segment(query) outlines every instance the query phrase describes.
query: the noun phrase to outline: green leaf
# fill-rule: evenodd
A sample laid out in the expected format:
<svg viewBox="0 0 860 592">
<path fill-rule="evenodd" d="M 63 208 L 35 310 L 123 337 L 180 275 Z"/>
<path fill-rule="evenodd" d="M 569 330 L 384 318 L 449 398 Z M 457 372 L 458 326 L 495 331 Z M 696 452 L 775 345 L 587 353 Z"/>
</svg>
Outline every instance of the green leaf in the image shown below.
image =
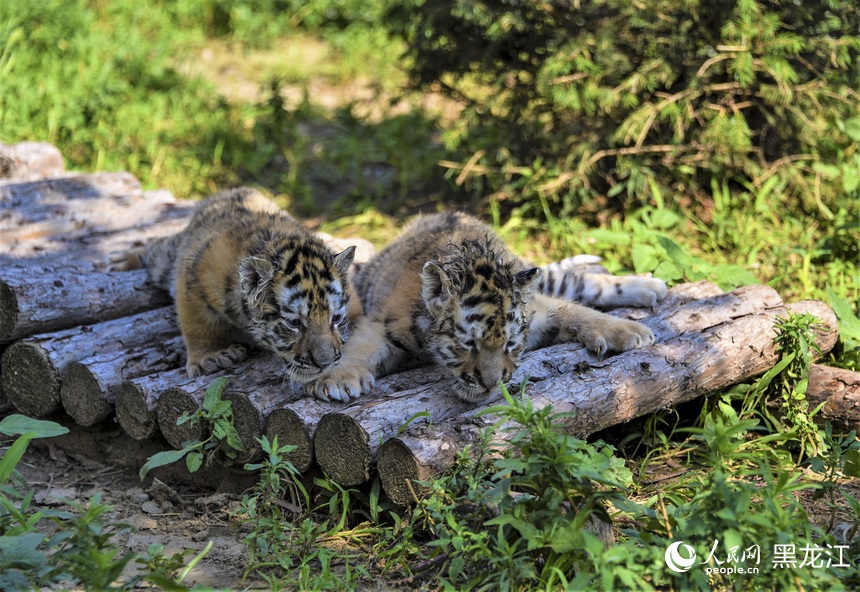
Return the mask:
<svg viewBox="0 0 860 592">
<path fill-rule="evenodd" d="M 34 569 L 43 566 L 47 563 L 47 557 L 36 548 L 45 540 L 45 536 L 37 531 L 9 536 L 0 536 L 0 564 L 8 568 L 13 566 L 22 569 Z"/>
<path fill-rule="evenodd" d="M 213 410 L 214 406 L 221 401 L 221 396 L 227 383 L 227 379 L 224 377 L 218 377 L 207 387 L 203 403 L 203 408 L 207 410 Z"/>
<path fill-rule="evenodd" d="M 15 468 L 25 452 L 28 444 L 33 437 L 28 433 L 21 436 L 9 447 L 0 460 L 0 483 L 5 483 Z"/>
<path fill-rule="evenodd" d="M 747 271 L 739 266 L 728 264 L 722 264 L 711 267 L 711 274 L 715 281 L 723 288 L 733 288 L 744 285 L 759 284 L 760 282 L 757 278 Z"/>
<path fill-rule="evenodd" d="M 650 225 L 654 228 L 664 230 L 672 228 L 678 225 L 682 221 L 682 217 L 673 211 L 666 209 L 657 209 L 650 213 Z"/>
<path fill-rule="evenodd" d="M 632 250 L 632 257 L 634 268 L 637 273 L 642 273 L 651 272 L 659 265 L 660 261 L 657 249 L 650 245 L 646 245 L 636 244 Z"/>
<path fill-rule="evenodd" d="M 670 261 L 662 261 L 653 271 L 653 275 L 668 282 L 673 281 L 682 280 L 684 276 L 683 270 L 679 268 L 676 264 Z"/>
<path fill-rule="evenodd" d="M 566 526 L 556 529 L 549 542 L 551 549 L 557 553 L 571 553 L 583 547 L 583 530 L 573 522 L 569 522 Z"/>
<path fill-rule="evenodd" d="M 613 245 L 628 245 L 631 241 L 630 233 L 623 231 L 615 231 L 604 229 L 593 229 L 584 233 L 584 238 L 596 241 L 598 243 L 603 243 Z"/>
<path fill-rule="evenodd" d="M 0 422 L 0 433 L 8 435 L 18 435 L 28 433 L 34 438 L 54 437 L 68 433 L 69 429 L 54 422 L 35 419 L 19 414 L 14 414 L 6 417 Z"/>
<path fill-rule="evenodd" d="M 860 478 L 860 450 L 850 449 L 843 453 L 844 464 L 842 470 L 846 477 Z"/>
<path fill-rule="evenodd" d="M 157 453 L 150 457 L 140 470 L 139 474 L 142 481 L 144 479 L 150 470 L 159 467 L 179 461 L 183 456 L 189 452 L 189 446 L 180 450 L 170 450 Z"/>
<path fill-rule="evenodd" d="M 681 268 L 689 267 L 695 264 L 697 260 L 686 252 L 676 243 L 672 239 L 658 234 L 657 239 L 660 245 L 665 251 L 668 257 Z"/>
<path fill-rule="evenodd" d="M 845 121 L 845 131 L 849 138 L 854 142 L 860 143 L 860 117 L 855 117 Z"/>
<path fill-rule="evenodd" d="M 189 452 L 186 458 L 186 464 L 188 469 L 190 473 L 194 473 L 201 467 L 203 459 L 203 454 L 199 452 Z"/>
<path fill-rule="evenodd" d="M 849 301 L 839 296 L 828 286 L 827 293 L 830 304 L 838 318 L 840 335 L 843 340 L 847 337 L 854 341 L 860 343 L 860 320 L 855 314 Z"/>
</svg>

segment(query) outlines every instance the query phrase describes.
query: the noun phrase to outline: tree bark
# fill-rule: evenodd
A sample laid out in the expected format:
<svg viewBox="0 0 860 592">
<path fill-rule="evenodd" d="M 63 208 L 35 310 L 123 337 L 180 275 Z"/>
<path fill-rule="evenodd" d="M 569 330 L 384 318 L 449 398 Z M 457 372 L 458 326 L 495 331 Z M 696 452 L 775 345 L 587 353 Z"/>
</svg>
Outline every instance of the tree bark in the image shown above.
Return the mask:
<svg viewBox="0 0 860 592">
<path fill-rule="evenodd" d="M 70 363 L 111 351 L 117 351 L 175 337 L 179 331 L 172 307 L 165 307 L 130 316 L 95 324 L 38 336 L 16 342 L 8 346 L 0 359 L 0 379 L 5 394 L 18 410 L 33 417 L 43 417 L 59 409 L 61 376 Z"/>
<path fill-rule="evenodd" d="M 46 333 L 118 318 L 165 306 L 170 302 L 168 294 L 148 282 L 146 269 L 119 273 L 105 273 L 88 264 L 45 267 L 24 262 L 4 266 L 0 280 L 0 342 L 7 342 L 37 334 Z"/>
<path fill-rule="evenodd" d="M 156 408 L 159 392 L 149 392 L 135 380 L 123 380 L 118 388 L 115 401 L 115 411 L 118 422 L 123 430 L 134 439 L 140 441 L 148 439 L 159 433 L 156 415 Z"/>
<path fill-rule="evenodd" d="M 428 412 L 434 423 L 449 417 L 460 416 L 474 409 L 474 405 L 443 394 L 450 375 L 447 370 L 433 367 L 420 369 L 391 378 L 399 388 L 391 393 L 385 387 L 385 380 L 370 397 L 362 397 L 333 414 L 322 418 L 313 437 L 317 463 L 336 481 L 347 486 L 358 485 L 368 479 L 373 460 L 381 442 L 396 435 L 402 426 L 415 419 L 418 412 Z M 696 333 L 734 318 L 757 313 L 782 303 L 778 293 L 766 286 L 748 286 L 730 293 L 693 301 L 686 305 L 668 308 L 661 313 L 642 321 L 654 331 L 658 341 L 664 341 L 685 332 Z M 578 344 L 563 344 L 525 354 L 508 388 L 515 392 L 526 376 L 532 382 L 587 368 L 600 361 Z M 420 384 L 407 387 L 414 373 L 418 374 Z M 499 401 L 498 395 L 487 404 Z M 425 386 L 430 378 L 433 386 Z M 423 424 L 428 420 L 418 418 Z"/>
<path fill-rule="evenodd" d="M 814 364 L 810 368 L 806 397 L 812 410 L 824 401 L 824 406 L 816 418 L 821 421 L 829 421 L 838 429 L 846 431 L 855 430 L 860 432 L 860 372 Z"/>
<path fill-rule="evenodd" d="M 0 179 L 17 180 L 29 180 L 62 175 L 65 171 L 63 157 L 57 148 L 50 144 L 38 142 L 25 142 L 9 145 L 0 143 Z"/>
<path fill-rule="evenodd" d="M 837 322 L 831 310 L 822 302 L 806 301 L 786 306 L 773 306 L 741 316 L 736 316 L 706 328 L 684 331 L 681 326 L 675 337 L 664 339 L 652 346 L 624 353 L 605 361 L 593 361 L 580 364 L 576 373 L 567 363 L 561 366 L 562 372 L 553 376 L 531 377 L 525 391 L 537 410 L 548 405 L 557 413 L 573 413 L 561 421 L 567 433 L 580 437 L 732 385 L 763 373 L 778 361 L 773 341 L 775 320 L 789 311 L 811 313 L 822 319 L 826 328 L 818 332 L 816 340 L 824 353 L 832 349 L 837 337 Z M 451 466 L 456 452 L 474 441 L 497 420 L 492 416 L 478 416 L 479 410 L 474 409 L 436 419 L 431 426 L 410 426 L 406 433 L 386 441 L 380 448 L 377 467 L 383 487 L 392 500 L 401 504 L 411 501 L 416 486 L 411 479 L 427 479 Z M 493 428 L 492 442 L 500 443 L 512 436 L 509 424 Z M 553 360 L 559 345 L 538 352 L 541 358 Z M 697 303 L 691 303 L 687 312 L 691 321 L 694 317 Z"/>
<path fill-rule="evenodd" d="M 91 426 L 106 419 L 112 415 L 120 384 L 125 380 L 171 370 L 182 366 L 184 359 L 184 347 L 182 338 L 177 336 L 165 341 L 97 355 L 80 361 L 70 363 L 62 378 L 60 390 L 61 401 L 65 410 L 80 426 Z"/>
</svg>

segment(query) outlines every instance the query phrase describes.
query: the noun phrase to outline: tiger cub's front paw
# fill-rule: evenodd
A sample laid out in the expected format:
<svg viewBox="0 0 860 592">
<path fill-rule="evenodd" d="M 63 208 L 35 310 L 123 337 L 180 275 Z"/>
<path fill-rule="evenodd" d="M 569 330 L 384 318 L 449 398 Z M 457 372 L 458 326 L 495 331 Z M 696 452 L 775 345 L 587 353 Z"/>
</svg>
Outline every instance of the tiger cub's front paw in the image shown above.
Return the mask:
<svg viewBox="0 0 860 592">
<path fill-rule="evenodd" d="M 346 402 L 370 391 L 375 383 L 374 374 L 364 366 L 341 363 L 326 373 L 321 377 L 305 385 L 305 393 L 324 401 L 337 401 Z"/>
<path fill-rule="evenodd" d="M 191 378 L 195 378 L 204 374 L 208 374 L 216 372 L 222 369 L 226 369 L 231 368 L 248 357 L 247 348 L 240 344 L 231 344 L 231 345 L 217 352 L 200 356 L 190 356 L 186 366 L 187 375 Z"/>
<path fill-rule="evenodd" d="M 608 316 L 597 326 L 582 328 L 578 331 L 580 339 L 587 349 L 601 356 L 608 351 L 622 352 L 641 347 L 645 347 L 654 343 L 655 337 L 652 331 L 647 327 L 637 322 Z"/>
</svg>

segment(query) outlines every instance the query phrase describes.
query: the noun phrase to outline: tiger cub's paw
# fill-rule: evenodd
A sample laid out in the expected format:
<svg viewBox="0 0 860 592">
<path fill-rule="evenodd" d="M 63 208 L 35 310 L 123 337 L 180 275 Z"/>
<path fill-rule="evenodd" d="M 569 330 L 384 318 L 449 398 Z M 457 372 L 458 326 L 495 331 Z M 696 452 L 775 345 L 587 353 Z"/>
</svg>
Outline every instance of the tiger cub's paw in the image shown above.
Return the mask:
<svg viewBox="0 0 860 592">
<path fill-rule="evenodd" d="M 588 327 L 578 327 L 578 336 L 587 349 L 601 356 L 608 351 L 622 352 L 641 347 L 645 347 L 654 343 L 655 337 L 652 331 L 647 327 L 637 322 L 613 317 L 606 315 L 601 323 Z"/>
<path fill-rule="evenodd" d="M 189 360 L 186 366 L 187 375 L 191 378 L 195 378 L 204 374 L 208 374 L 216 372 L 222 369 L 226 369 L 231 368 L 248 357 L 247 348 L 240 344 L 231 344 L 231 345 L 215 353 L 203 355 L 195 360 L 189 356 Z"/>
<path fill-rule="evenodd" d="M 305 385 L 305 393 L 324 401 L 336 401 L 347 402 L 369 392 L 373 388 L 375 381 L 373 373 L 365 367 L 360 365 L 352 365 L 342 362 L 321 377 Z"/>
</svg>

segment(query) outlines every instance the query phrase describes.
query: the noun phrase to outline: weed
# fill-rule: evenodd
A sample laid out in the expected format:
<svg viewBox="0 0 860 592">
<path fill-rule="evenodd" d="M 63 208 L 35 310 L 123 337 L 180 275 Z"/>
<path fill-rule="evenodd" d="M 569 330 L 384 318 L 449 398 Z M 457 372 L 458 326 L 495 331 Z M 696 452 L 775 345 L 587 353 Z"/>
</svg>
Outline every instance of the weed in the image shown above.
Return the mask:
<svg viewBox="0 0 860 592">
<path fill-rule="evenodd" d="M 145 478 L 149 471 L 155 468 L 185 459 L 189 472 L 196 472 L 202 465 L 210 466 L 220 454 L 228 460 L 236 458 L 236 453 L 245 450 L 233 424 L 232 406 L 230 401 L 222 400 L 221 396 L 228 380 L 221 377 L 214 380 L 207 389 L 201 408 L 190 415 L 186 413 L 177 420 L 177 426 L 190 421 L 191 423 L 204 422 L 209 426 L 209 435 L 204 439 L 185 443 L 182 449 L 164 451 L 154 454 L 139 470 L 141 480 Z"/>
<path fill-rule="evenodd" d="M 130 530 L 129 526 L 106 520 L 111 508 L 102 502 L 100 494 L 93 496 L 86 503 L 68 502 L 71 511 L 47 509 L 37 510 L 31 507 L 34 492 L 26 487 L 12 487 L 9 481 L 29 442 L 33 438 L 53 437 L 69 431 L 54 422 L 36 420 L 19 415 L 9 415 L 0 422 L 0 434 L 19 436 L 0 458 L 0 589 L 11 591 L 23 591 L 58 585 L 93 590 L 112 590 L 131 589 L 144 582 L 173 590 L 188 590 L 181 582 L 188 570 L 208 552 L 208 547 L 185 565 L 184 560 L 192 551 L 187 551 L 165 556 L 162 548 L 152 547 L 143 555 L 122 553 L 119 547 L 113 546 L 113 536 Z M 145 573 L 123 580 L 122 573 L 132 560 L 146 567 Z"/>
</svg>

